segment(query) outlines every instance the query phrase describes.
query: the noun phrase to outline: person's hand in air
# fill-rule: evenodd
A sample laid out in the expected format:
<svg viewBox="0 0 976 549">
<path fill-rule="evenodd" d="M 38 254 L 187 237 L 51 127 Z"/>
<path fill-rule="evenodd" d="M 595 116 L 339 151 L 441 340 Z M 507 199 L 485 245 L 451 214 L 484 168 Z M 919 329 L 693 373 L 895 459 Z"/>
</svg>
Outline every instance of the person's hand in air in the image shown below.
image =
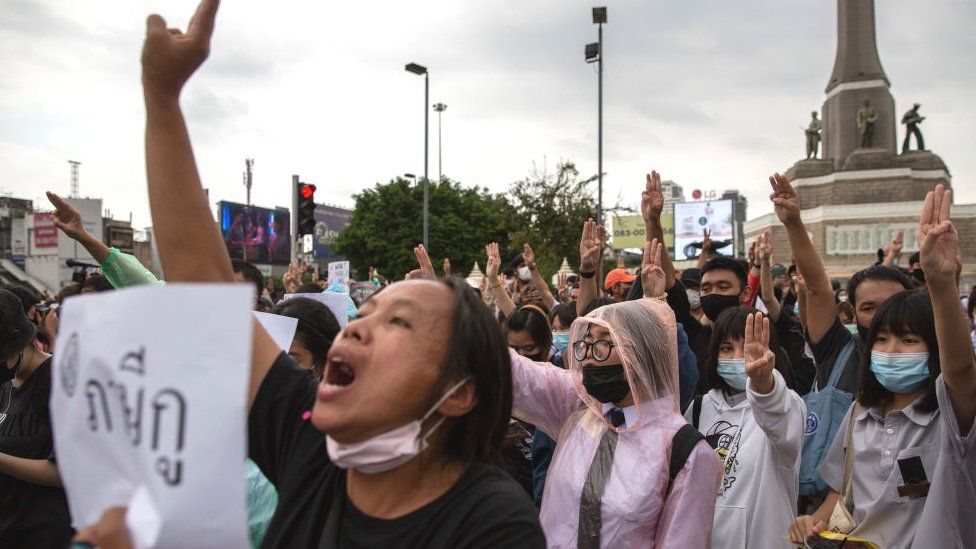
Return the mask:
<svg viewBox="0 0 976 549">
<path fill-rule="evenodd" d="M 645 298 L 664 299 L 665 293 L 666 274 L 661 266 L 661 257 L 663 244 L 658 242 L 656 238 L 646 244 L 643 253 L 643 257 L 641 271 L 641 281 Z"/>
<path fill-rule="evenodd" d="M 743 351 L 745 362 L 745 370 L 750 379 L 753 390 L 760 394 L 768 394 L 774 389 L 774 378 L 772 373 L 775 365 L 775 354 L 769 349 L 770 327 L 769 319 L 758 312 L 747 317 L 746 321 Z"/>
<path fill-rule="evenodd" d="M 142 80 L 145 93 L 154 98 L 168 101 L 177 100 L 186 82 L 208 57 L 219 0 L 203 0 L 192 17 L 185 33 L 176 28 L 168 28 L 165 20 L 159 14 L 153 14 L 148 17 L 146 35 L 142 52 Z"/>
</svg>

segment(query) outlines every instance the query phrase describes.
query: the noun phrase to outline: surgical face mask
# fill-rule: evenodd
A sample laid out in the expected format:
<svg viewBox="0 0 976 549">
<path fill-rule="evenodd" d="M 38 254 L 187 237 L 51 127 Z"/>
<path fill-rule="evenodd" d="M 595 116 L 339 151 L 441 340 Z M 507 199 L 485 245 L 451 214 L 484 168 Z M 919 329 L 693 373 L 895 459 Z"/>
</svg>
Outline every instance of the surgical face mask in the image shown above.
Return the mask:
<svg viewBox="0 0 976 549">
<path fill-rule="evenodd" d="M 838 295 L 838 300 L 841 302 L 847 302 L 848 300 L 848 296 L 845 294 L 841 295 Z"/>
<path fill-rule="evenodd" d="M 719 358 L 718 361 L 717 371 L 721 378 L 732 388 L 739 391 L 744 391 L 746 388 L 748 377 L 745 371 L 745 358 L 731 359 L 725 359 Z"/>
<path fill-rule="evenodd" d="M 428 446 L 427 440 L 446 419 L 441 418 L 421 437 L 422 424 L 439 406 L 471 379 L 467 377 L 450 389 L 419 419 L 361 442 L 348 444 L 335 441 L 330 435 L 326 434 L 326 446 L 328 454 L 333 463 L 343 469 L 353 468 L 362 473 L 373 474 L 384 472 L 395 468 L 411 460 L 425 450 Z"/>
<path fill-rule="evenodd" d="M 856 323 L 852 324 L 844 324 L 845 329 L 846 329 L 853 335 L 858 334 L 858 327 Z"/>
<path fill-rule="evenodd" d="M 870 368 L 881 385 L 893 393 L 910 393 L 922 388 L 927 384 L 930 377 L 928 366 L 929 352 L 911 353 L 886 353 L 878 351 L 872 351 L 871 356 Z"/>
<path fill-rule="evenodd" d="M 701 308 L 705 315 L 714 323 L 720 314 L 726 309 L 740 305 L 739 296 L 735 295 L 708 294 L 700 297 Z"/>
<path fill-rule="evenodd" d="M 518 267 L 518 278 L 524 282 L 527 282 L 531 280 L 531 273 L 530 269 L 526 266 Z"/>
<path fill-rule="evenodd" d="M 686 291 L 690 306 L 691 309 L 697 309 L 701 307 L 700 296 L 699 292 L 691 289 L 687 289 Z"/>
<path fill-rule="evenodd" d="M 570 332 L 555 332 L 552 334 L 553 346 L 560 352 L 565 352 L 568 346 L 569 341 L 570 337 Z"/>
<path fill-rule="evenodd" d="M 799 314 L 799 305 L 798 300 L 796 303 L 795 301 L 793 308 L 793 312 L 794 316 L 798 316 Z"/>
<path fill-rule="evenodd" d="M 588 393 L 601 403 L 620 402 L 630 393 L 630 388 L 625 375 L 622 364 L 614 364 L 612 365 L 598 365 L 582 366 L 583 384 Z"/>
</svg>

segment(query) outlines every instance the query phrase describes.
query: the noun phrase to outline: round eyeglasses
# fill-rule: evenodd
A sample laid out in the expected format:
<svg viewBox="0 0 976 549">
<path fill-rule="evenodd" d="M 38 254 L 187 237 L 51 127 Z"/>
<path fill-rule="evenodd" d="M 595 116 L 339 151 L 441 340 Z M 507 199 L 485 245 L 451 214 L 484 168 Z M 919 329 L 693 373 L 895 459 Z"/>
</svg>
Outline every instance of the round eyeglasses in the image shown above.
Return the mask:
<svg viewBox="0 0 976 549">
<path fill-rule="evenodd" d="M 579 361 L 583 361 L 591 350 L 595 361 L 602 362 L 608 359 L 612 350 L 616 346 L 613 342 L 605 340 L 597 340 L 588 344 L 585 340 L 579 340 L 573 344 L 573 350 L 574 358 Z"/>
</svg>

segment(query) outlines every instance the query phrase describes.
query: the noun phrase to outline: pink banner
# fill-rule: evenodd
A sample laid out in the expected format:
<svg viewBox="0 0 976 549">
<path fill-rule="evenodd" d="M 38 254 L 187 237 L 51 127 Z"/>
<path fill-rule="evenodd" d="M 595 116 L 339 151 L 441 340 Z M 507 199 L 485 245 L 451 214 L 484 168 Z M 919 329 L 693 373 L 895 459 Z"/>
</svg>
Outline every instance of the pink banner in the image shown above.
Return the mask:
<svg viewBox="0 0 976 549">
<path fill-rule="evenodd" d="M 42 213 L 36 213 L 34 216 L 34 236 L 35 246 L 39 248 L 49 248 L 57 246 L 58 230 L 54 224 L 50 214 Z"/>
</svg>

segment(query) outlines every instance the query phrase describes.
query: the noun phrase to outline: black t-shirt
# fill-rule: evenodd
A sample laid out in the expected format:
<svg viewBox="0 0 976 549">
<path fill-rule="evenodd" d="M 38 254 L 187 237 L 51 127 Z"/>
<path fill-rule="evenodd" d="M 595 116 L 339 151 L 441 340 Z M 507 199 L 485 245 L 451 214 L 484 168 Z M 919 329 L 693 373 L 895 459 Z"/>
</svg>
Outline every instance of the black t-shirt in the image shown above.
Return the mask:
<svg viewBox="0 0 976 549">
<path fill-rule="evenodd" d="M 779 320 L 774 323 L 781 347 L 788 357 L 791 364 L 796 386 L 789 386 L 802 397 L 810 391 L 816 372 L 814 361 L 805 354 L 805 339 L 798 323 L 791 317 L 781 312 Z"/>
<path fill-rule="evenodd" d="M 685 331 L 689 341 L 689 346 L 694 353 L 698 364 L 699 378 L 695 393 L 697 395 L 707 393 L 710 389 L 705 369 L 707 363 L 712 332 L 712 326 L 703 324 L 691 314 L 686 290 L 681 282 L 676 282 L 667 292 L 667 302 L 674 312 L 677 322 L 681 324 Z"/>
<path fill-rule="evenodd" d="M 822 389 L 826 386 L 833 368 L 843 366 L 835 364 L 844 347 L 850 342 L 854 341 L 854 347 L 846 363 L 845 368 L 838 381 L 837 386 L 840 390 L 854 394 L 858 391 L 860 379 L 860 371 L 864 350 L 864 345 L 860 338 L 849 331 L 841 322 L 838 317 L 818 343 L 809 342 L 813 352 L 817 370 L 816 376 L 818 389 Z"/>
<path fill-rule="evenodd" d="M 346 497 L 345 473 L 329 460 L 325 446 L 325 436 L 312 425 L 305 415 L 314 405 L 317 382 L 282 352 L 264 379 L 249 414 L 249 455 L 278 490 L 278 505 L 262 544 L 263 548 L 380 547 L 387 549 L 398 547 L 545 547 L 545 541 L 531 500 L 513 480 L 496 467 L 473 464 L 457 483 L 437 500 L 411 513 L 393 520 L 376 519 L 359 512 Z M 335 507 L 328 531 L 325 524 Z"/>
<path fill-rule="evenodd" d="M 63 489 L 30 483 L 0 472 L 0 546 L 6 549 L 22 547 L 66 547 L 72 533 L 66 498 Z M 0 413 L 7 413 L 0 424 L 0 453 L 27 459 L 54 459 L 54 450 L 48 401 L 51 387 L 51 358 L 39 366 L 20 388 L 15 388 L 9 381 L 0 386 Z"/>
</svg>

